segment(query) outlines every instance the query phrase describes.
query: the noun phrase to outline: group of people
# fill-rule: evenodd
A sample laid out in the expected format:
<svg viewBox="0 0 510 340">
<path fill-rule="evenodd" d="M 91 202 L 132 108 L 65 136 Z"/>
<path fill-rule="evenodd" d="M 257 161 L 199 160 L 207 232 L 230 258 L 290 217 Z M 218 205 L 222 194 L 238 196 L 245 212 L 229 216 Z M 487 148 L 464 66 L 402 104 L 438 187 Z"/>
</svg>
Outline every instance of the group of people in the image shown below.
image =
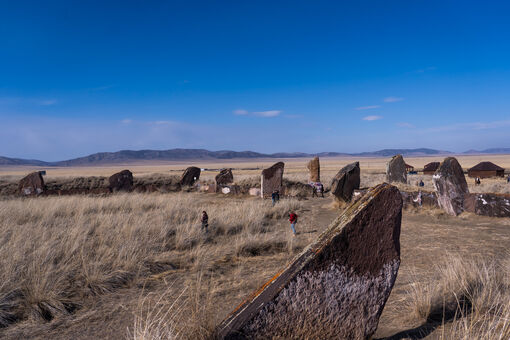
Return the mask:
<svg viewBox="0 0 510 340">
<path fill-rule="evenodd" d="M 324 188 L 322 183 L 318 182 L 317 183 L 313 183 L 309 184 L 312 186 L 312 197 L 319 197 L 319 193 L 323 199 L 324 195 Z"/>
<path fill-rule="evenodd" d="M 294 236 L 296 235 L 296 231 L 295 227 L 297 222 L 298 216 L 294 211 L 290 211 L 288 217 L 289 215 L 289 218 L 290 226 Z M 201 222 L 201 230 L 206 233 L 208 232 L 208 226 L 209 228 L 208 219 L 209 219 L 208 215 L 206 211 L 202 211 Z"/>
</svg>

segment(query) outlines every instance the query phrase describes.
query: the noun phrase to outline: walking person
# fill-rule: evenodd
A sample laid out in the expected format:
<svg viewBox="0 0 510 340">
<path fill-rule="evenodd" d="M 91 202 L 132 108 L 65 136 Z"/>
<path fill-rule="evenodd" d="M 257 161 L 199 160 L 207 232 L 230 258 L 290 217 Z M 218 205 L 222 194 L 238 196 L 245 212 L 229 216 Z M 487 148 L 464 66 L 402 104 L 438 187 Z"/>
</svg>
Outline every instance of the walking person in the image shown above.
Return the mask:
<svg viewBox="0 0 510 340">
<path fill-rule="evenodd" d="M 507 179 L 507 183 L 510 183 L 510 175 L 508 175 Z"/>
<path fill-rule="evenodd" d="M 321 195 L 322 198 L 324 198 L 324 187 L 322 183 L 320 183 L 319 182 L 318 191 Z"/>
<path fill-rule="evenodd" d="M 289 215 L 289 218 L 290 226 L 294 236 L 296 236 L 296 233 L 295 226 L 297 222 L 297 219 L 298 217 L 296 213 L 292 211 Z"/>
<path fill-rule="evenodd" d="M 206 232 L 207 234 L 208 228 L 208 216 L 206 212 L 207 211 L 203 211 L 202 213 L 201 222 L 202 223 L 201 230 Z"/>
</svg>

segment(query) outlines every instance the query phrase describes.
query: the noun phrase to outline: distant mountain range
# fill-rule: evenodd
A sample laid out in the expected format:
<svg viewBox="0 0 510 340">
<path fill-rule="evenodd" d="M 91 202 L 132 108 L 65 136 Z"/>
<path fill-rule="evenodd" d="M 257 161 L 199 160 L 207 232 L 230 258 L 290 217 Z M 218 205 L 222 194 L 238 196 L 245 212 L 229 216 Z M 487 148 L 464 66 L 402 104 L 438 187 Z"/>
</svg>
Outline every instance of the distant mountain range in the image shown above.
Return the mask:
<svg viewBox="0 0 510 340">
<path fill-rule="evenodd" d="M 423 148 L 416 149 L 385 149 L 373 152 L 351 153 L 323 152 L 314 154 L 306 153 L 280 153 L 266 154 L 249 151 L 241 151 L 241 152 L 225 150 L 217 151 L 211 151 L 203 149 L 182 149 L 160 150 L 141 150 L 137 151 L 129 150 L 124 150 L 116 152 L 105 152 L 92 154 L 87 156 L 63 161 L 53 162 L 48 162 L 37 160 L 30 160 L 14 158 L 0 157 L 0 165 L 21 165 L 44 166 L 61 166 L 65 167 L 131 163 L 153 161 L 207 160 L 242 159 L 283 158 L 297 158 L 318 156 L 323 157 L 353 156 L 360 157 L 387 157 L 399 154 L 406 156 L 428 156 L 453 154 L 452 152 Z M 471 150 L 464 152 L 464 154 L 510 154 L 510 148 L 494 148 L 481 151 Z"/>
</svg>

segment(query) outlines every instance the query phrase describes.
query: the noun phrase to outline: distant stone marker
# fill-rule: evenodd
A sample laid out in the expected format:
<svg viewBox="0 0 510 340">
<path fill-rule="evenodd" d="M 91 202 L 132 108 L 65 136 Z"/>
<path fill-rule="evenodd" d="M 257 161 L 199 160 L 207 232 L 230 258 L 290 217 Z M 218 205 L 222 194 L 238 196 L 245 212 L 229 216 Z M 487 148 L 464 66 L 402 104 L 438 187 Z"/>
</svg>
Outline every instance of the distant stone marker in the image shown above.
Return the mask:
<svg viewBox="0 0 510 340">
<path fill-rule="evenodd" d="M 38 195 L 43 193 L 45 188 L 44 181 L 42 176 L 40 172 L 34 172 L 29 174 L 20 180 L 18 185 L 18 189 L 21 195 L 29 196 L 32 195 Z"/>
<path fill-rule="evenodd" d="M 284 169 L 284 162 L 279 162 L 268 168 L 263 170 L 261 177 L 261 197 L 270 197 L 273 191 L 278 190 L 281 194 L 282 188 L 282 181 Z"/>
<path fill-rule="evenodd" d="M 399 241 L 402 211 L 402 199 L 397 187 L 384 183 L 370 189 L 360 200 L 351 205 L 310 245 L 287 266 L 251 295 L 228 316 L 217 328 L 218 337 L 224 339 L 314 338 L 319 339 L 369 339 L 377 329 L 379 319 L 396 279 L 400 263 L 400 245 Z"/>
<path fill-rule="evenodd" d="M 184 186 L 191 186 L 200 178 L 200 174 L 201 172 L 200 168 L 194 167 L 188 167 L 183 173 L 181 177 L 180 184 Z"/>
<path fill-rule="evenodd" d="M 359 162 L 354 162 L 343 167 L 335 176 L 332 181 L 331 187 L 331 191 L 334 196 L 339 200 L 347 202 L 351 201 L 352 196 L 354 191 L 360 188 L 360 171 Z"/>
<path fill-rule="evenodd" d="M 439 206 L 443 208 L 447 213 L 453 216 L 456 216 L 464 211 L 464 197 L 469 194 L 469 190 L 462 168 L 456 158 L 452 157 L 449 157 L 444 159 L 444 160 L 440 165 L 433 176 L 433 182 L 437 193 Z"/>
<path fill-rule="evenodd" d="M 391 183 L 396 182 L 407 184 L 407 176 L 406 165 L 402 155 L 397 155 L 392 157 L 392 159 L 388 162 L 387 166 L 386 175 L 387 181 Z"/>
<path fill-rule="evenodd" d="M 234 180 L 231 167 L 227 169 L 222 169 L 219 174 L 215 176 L 216 185 L 218 189 L 224 186 L 226 186 L 232 183 L 233 183 Z"/>
<path fill-rule="evenodd" d="M 320 164 L 319 157 L 315 157 L 307 163 L 307 167 L 309 171 L 309 182 L 311 182 L 315 183 L 320 182 Z"/>
<path fill-rule="evenodd" d="M 117 191 L 131 191 L 133 187 L 133 176 L 130 170 L 123 170 L 122 172 L 116 173 L 109 177 L 109 187 L 112 191 L 116 192 Z"/>
</svg>

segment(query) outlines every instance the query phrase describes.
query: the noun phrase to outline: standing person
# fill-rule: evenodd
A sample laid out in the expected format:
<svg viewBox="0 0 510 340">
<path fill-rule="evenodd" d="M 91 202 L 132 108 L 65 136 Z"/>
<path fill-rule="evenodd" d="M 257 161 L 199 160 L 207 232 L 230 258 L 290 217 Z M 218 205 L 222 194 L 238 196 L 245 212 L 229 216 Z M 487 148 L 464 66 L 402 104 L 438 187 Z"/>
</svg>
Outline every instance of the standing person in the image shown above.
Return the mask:
<svg viewBox="0 0 510 340">
<path fill-rule="evenodd" d="M 319 183 L 318 192 L 320 193 L 322 198 L 324 198 L 324 188 L 322 183 Z"/>
<path fill-rule="evenodd" d="M 423 180 L 420 180 L 419 185 L 420 187 L 424 187 L 424 183 Z"/>
<path fill-rule="evenodd" d="M 279 200 L 279 194 L 278 190 L 274 190 L 276 191 L 273 191 L 272 196 L 271 194 L 272 202 L 273 207 Z"/>
<path fill-rule="evenodd" d="M 422 194 L 421 189 L 418 193 L 417 197 L 415 198 L 417 199 L 412 200 L 417 203 L 418 203 L 418 204 L 421 208 L 422 204 Z"/>
<path fill-rule="evenodd" d="M 201 230 L 205 231 L 207 234 L 208 228 L 208 216 L 206 212 L 207 211 L 203 211 L 202 213 L 201 222 L 202 223 Z"/>
<path fill-rule="evenodd" d="M 292 231 L 294 236 L 296 235 L 295 224 L 296 226 L 298 216 L 297 215 L 296 213 L 292 211 L 289 215 L 289 220 Z"/>
<path fill-rule="evenodd" d="M 510 183 L 510 175 L 508 175 L 507 179 L 507 183 Z"/>
</svg>

